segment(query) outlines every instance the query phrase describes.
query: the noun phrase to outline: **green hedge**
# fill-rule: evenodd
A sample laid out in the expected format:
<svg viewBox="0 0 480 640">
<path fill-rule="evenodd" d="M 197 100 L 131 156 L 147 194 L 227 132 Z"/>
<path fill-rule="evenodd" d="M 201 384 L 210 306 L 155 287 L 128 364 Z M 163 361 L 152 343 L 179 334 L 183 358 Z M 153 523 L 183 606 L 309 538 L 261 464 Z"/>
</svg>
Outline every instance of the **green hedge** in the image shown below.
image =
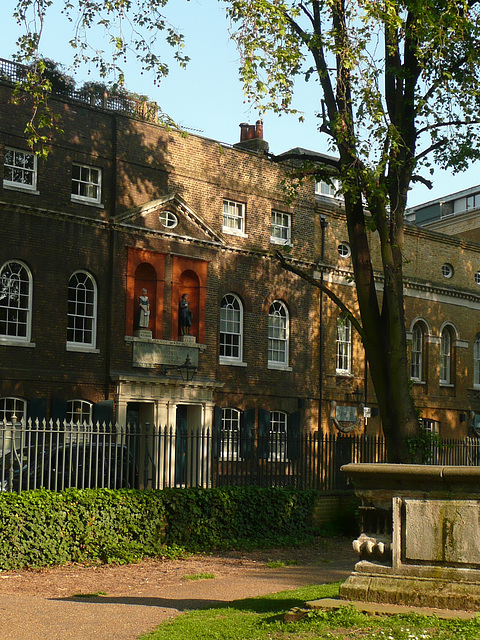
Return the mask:
<svg viewBox="0 0 480 640">
<path fill-rule="evenodd" d="M 205 551 L 220 548 L 270 546 L 302 541 L 314 534 L 313 518 L 316 496 L 316 492 L 291 489 L 247 487 L 249 488 L 187 489 L 167 489 L 160 491 L 106 490 L 81 490 L 71 489 L 58 493 L 42 490 L 0 495 L 0 569 L 8 569 L 54 565 L 70 562 L 129 562 L 143 557 L 169 554 L 169 549 L 181 548 L 192 551 Z"/>
</svg>

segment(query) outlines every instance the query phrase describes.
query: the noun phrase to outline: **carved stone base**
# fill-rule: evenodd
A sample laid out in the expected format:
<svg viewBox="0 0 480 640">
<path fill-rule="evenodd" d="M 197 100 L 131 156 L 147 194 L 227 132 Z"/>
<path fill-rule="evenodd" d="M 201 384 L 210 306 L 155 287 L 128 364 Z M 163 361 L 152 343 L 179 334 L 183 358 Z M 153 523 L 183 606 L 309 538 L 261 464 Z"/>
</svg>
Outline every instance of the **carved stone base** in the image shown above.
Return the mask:
<svg viewBox="0 0 480 640">
<path fill-rule="evenodd" d="M 408 576 L 404 577 L 383 575 L 367 575 L 353 572 L 340 588 L 340 595 L 343 600 L 357 600 L 361 601 L 424 607 L 434 607 L 440 609 L 480 610 L 480 583 L 464 581 L 447 581 L 439 579 Z"/>
<path fill-rule="evenodd" d="M 179 341 L 184 343 L 187 344 L 196 344 L 196 337 L 192 335 L 188 334 L 187 335 L 183 335 L 179 337 Z"/>
<path fill-rule="evenodd" d="M 363 501 L 360 507 L 362 534 L 352 543 L 360 557 L 355 570 L 340 589 L 341 599 L 444 609 L 480 610 L 480 467 L 442 466 L 431 465 L 352 464 L 342 467 L 354 482 L 356 495 Z"/>
<path fill-rule="evenodd" d="M 152 331 L 145 329 L 138 329 L 134 331 L 134 337 L 145 339 L 149 340 L 152 339 Z"/>
</svg>

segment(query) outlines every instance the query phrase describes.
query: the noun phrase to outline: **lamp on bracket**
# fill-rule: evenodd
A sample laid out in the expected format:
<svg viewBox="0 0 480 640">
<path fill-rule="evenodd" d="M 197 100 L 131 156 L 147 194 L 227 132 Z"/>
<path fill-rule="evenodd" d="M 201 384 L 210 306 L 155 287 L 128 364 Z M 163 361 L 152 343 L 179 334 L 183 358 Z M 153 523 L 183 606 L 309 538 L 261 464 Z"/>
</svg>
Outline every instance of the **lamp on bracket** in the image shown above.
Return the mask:
<svg viewBox="0 0 480 640">
<path fill-rule="evenodd" d="M 360 389 L 358 385 L 357 385 L 354 391 L 349 394 L 352 396 L 354 402 L 360 404 L 363 394 L 362 390 Z"/>
<path fill-rule="evenodd" d="M 180 365 L 163 365 L 162 370 L 162 375 L 167 375 L 170 370 L 178 371 L 183 381 L 188 382 L 192 381 L 196 374 L 198 370 L 197 366 L 192 363 L 188 353 L 184 363 Z"/>
</svg>

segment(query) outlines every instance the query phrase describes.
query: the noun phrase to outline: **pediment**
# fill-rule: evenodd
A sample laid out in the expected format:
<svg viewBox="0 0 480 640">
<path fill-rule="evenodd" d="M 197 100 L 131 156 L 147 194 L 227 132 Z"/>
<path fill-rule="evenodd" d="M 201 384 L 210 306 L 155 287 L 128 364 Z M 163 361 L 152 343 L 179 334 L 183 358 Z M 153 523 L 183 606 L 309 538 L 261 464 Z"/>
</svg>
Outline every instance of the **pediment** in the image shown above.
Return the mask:
<svg viewBox="0 0 480 640">
<path fill-rule="evenodd" d="M 169 237 L 178 238 L 216 244 L 224 244 L 223 240 L 185 201 L 181 196 L 175 193 L 169 193 L 163 197 L 150 201 L 117 215 L 113 219 L 116 224 L 124 228 L 147 231 L 151 233 Z"/>
</svg>

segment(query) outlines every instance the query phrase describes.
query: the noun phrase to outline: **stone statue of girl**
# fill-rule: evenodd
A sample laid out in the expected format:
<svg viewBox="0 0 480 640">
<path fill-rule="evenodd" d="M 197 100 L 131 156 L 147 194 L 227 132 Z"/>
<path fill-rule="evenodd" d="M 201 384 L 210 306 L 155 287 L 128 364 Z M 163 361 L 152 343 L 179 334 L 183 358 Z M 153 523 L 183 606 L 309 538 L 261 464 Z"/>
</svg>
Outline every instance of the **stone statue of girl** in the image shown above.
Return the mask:
<svg viewBox="0 0 480 640">
<path fill-rule="evenodd" d="M 139 297 L 138 318 L 137 323 L 139 328 L 148 329 L 150 318 L 150 307 L 149 300 L 147 294 L 147 290 L 143 287 L 142 293 Z"/>
</svg>

